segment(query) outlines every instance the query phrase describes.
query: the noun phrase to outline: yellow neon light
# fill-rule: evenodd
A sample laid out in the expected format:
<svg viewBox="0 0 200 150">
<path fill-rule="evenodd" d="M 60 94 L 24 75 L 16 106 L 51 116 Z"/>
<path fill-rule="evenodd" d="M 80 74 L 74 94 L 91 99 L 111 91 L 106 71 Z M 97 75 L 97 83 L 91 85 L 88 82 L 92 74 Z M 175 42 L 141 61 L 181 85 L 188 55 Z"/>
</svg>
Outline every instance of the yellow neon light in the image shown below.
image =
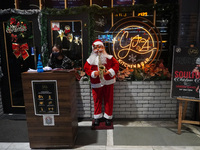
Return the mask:
<svg viewBox="0 0 200 150">
<path fill-rule="evenodd" d="M 137 16 L 147 16 L 149 14 L 146 12 L 142 12 L 137 14 L 139 15 Z"/>
<path fill-rule="evenodd" d="M 120 30 L 117 34 L 113 39 L 113 51 L 116 59 L 117 57 L 119 62 L 119 63 L 125 67 L 134 68 L 140 68 L 140 67 L 144 68 L 144 65 L 148 63 L 150 61 L 152 61 L 153 54 L 157 54 L 159 48 L 155 47 L 155 42 L 153 37 L 149 31 L 141 26 L 133 25 L 130 26 L 128 26 Z M 148 58 L 147 59 L 146 57 L 144 61 L 134 65 L 135 64 L 129 64 L 123 61 L 123 59 L 127 58 L 130 52 L 133 52 L 140 55 L 149 54 Z M 133 37 L 129 37 L 130 34 L 129 31 L 132 28 L 139 28 L 143 30 L 147 33 L 148 37 L 147 39 L 144 38 L 138 35 L 136 35 Z M 118 44 L 121 49 L 117 52 L 116 53 L 115 47 L 115 43 L 118 42 Z M 124 44 L 123 41 L 127 41 L 128 39 L 126 38 L 130 38 L 130 43 L 127 43 L 127 45 L 122 45 Z M 153 59 L 155 59 L 154 57 Z"/>
<path fill-rule="evenodd" d="M 123 13 L 121 13 L 115 14 L 115 17 L 126 17 L 127 15 L 127 13 L 121 14 Z"/>
<path fill-rule="evenodd" d="M 138 35 L 138 39 L 142 39 L 143 38 Z M 130 37 L 133 38 L 135 37 Z"/>
<path fill-rule="evenodd" d="M 140 40 L 139 35 L 137 35 L 133 37 L 131 37 L 131 41 L 130 44 L 126 45 L 127 46 L 122 46 L 122 43 L 120 42 L 124 41 L 121 39 L 125 38 L 123 37 L 128 38 L 129 32 L 127 31 L 124 32 L 122 31 L 127 30 L 125 29 L 132 27 L 130 26 L 129 26 L 123 29 L 119 32 L 117 32 L 119 33 L 115 36 L 118 37 L 118 35 L 122 32 L 124 33 L 122 35 L 119 42 L 119 44 L 122 49 L 116 54 L 119 59 L 124 59 L 128 55 L 130 51 L 140 54 L 145 54 L 149 53 L 153 51 L 158 48 L 155 48 L 154 45 L 154 40 L 152 36 L 149 31 L 142 27 L 136 26 L 135 24 L 134 28 L 135 26 L 140 28 L 146 31 L 150 37 L 148 37 L 148 39 L 143 38 L 141 39 Z M 137 51 L 139 50 L 131 49 L 134 48 L 140 43 L 143 43 L 140 41 L 144 41 L 144 43 L 141 48 L 141 50 Z M 120 56 L 120 53 L 126 51 L 127 51 L 126 55 L 123 57 Z M 154 48 L 150 49 L 152 48 L 149 46 L 149 40 L 151 39 L 153 45 L 151 46 Z M 136 43 L 132 40 L 136 39 L 137 42 Z"/>
</svg>

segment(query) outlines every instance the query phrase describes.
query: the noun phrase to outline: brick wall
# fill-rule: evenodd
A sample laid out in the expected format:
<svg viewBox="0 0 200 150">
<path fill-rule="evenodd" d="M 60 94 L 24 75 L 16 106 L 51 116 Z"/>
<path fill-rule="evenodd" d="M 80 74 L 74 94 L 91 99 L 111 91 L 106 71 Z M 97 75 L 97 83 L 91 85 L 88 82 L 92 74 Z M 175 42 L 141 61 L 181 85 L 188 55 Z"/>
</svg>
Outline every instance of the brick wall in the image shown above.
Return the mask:
<svg viewBox="0 0 200 150">
<path fill-rule="evenodd" d="M 114 107 L 113 114 L 114 118 L 118 118 L 141 119 L 173 119 L 177 118 L 178 110 L 177 100 L 174 98 L 170 98 L 170 91 L 171 81 L 130 81 L 128 82 L 116 82 L 114 86 Z M 78 118 L 92 118 L 94 109 L 93 104 L 93 100 L 89 81 L 81 81 L 77 83 L 77 92 L 78 114 Z M 191 117 L 191 110 L 189 106 L 188 109 L 187 116 Z"/>
<path fill-rule="evenodd" d="M 141 119 L 173 119 L 177 118 L 178 110 L 177 100 L 174 98 L 170 98 L 170 87 L 171 81 L 131 81 L 129 82 L 116 82 L 114 86 L 114 107 L 113 114 L 114 118 L 118 118 Z M 90 87 L 90 83 L 87 81 L 81 81 L 77 83 L 77 96 L 78 118 L 92 118 L 94 109 L 92 95 Z M 2 101 L 1 94 L 1 86 L 0 88 L 0 117 L 3 113 Z M 192 113 L 192 107 L 188 105 L 187 117 L 191 117 Z"/>
<path fill-rule="evenodd" d="M 91 92 L 90 85 L 88 81 L 81 81 L 76 83 L 77 87 L 76 89 L 77 95 L 77 101 L 78 113 L 78 117 L 81 118 L 91 118 Z"/>
</svg>

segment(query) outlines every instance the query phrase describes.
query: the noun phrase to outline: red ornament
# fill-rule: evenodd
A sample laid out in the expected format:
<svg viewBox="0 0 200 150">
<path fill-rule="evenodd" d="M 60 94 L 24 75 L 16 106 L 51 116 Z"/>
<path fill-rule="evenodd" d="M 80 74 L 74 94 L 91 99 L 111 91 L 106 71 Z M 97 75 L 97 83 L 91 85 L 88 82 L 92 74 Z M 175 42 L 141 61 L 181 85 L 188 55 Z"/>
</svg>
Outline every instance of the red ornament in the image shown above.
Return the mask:
<svg viewBox="0 0 200 150">
<path fill-rule="evenodd" d="M 20 24 L 19 21 L 18 23 L 17 21 L 17 28 Z"/>
<path fill-rule="evenodd" d="M 15 18 L 11 18 L 10 21 L 11 26 L 12 24 L 16 24 L 16 19 Z"/>
<path fill-rule="evenodd" d="M 65 28 L 65 34 L 69 33 L 71 30 L 69 25 L 66 25 Z"/>
<path fill-rule="evenodd" d="M 11 34 L 12 40 L 14 42 L 18 41 L 17 40 L 17 35 Z"/>
</svg>

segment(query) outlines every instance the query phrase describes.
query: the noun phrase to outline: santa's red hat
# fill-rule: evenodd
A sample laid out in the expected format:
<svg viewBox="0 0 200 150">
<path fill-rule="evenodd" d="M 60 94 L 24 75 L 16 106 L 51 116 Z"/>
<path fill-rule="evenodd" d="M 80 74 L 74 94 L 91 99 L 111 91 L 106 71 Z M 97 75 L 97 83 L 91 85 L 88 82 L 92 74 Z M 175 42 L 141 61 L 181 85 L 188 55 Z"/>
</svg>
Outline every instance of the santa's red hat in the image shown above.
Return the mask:
<svg viewBox="0 0 200 150">
<path fill-rule="evenodd" d="M 94 48 L 94 46 L 99 45 L 104 46 L 103 42 L 99 39 L 97 39 L 93 42 L 92 47 L 92 51 Z"/>
</svg>

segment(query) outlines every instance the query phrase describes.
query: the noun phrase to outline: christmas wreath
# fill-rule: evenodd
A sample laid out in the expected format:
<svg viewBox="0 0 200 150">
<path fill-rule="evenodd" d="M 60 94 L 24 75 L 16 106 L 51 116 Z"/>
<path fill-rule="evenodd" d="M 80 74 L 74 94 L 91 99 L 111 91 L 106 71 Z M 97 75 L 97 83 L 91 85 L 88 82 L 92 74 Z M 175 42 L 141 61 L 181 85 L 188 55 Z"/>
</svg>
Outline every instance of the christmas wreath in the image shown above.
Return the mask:
<svg viewBox="0 0 200 150">
<path fill-rule="evenodd" d="M 18 56 L 22 56 L 23 60 L 26 60 L 29 56 L 29 55 L 27 51 L 28 49 L 29 51 L 29 47 L 27 43 L 28 29 L 28 21 L 24 19 L 20 16 L 15 16 L 17 17 L 11 17 L 7 23 L 6 31 L 11 37 L 12 48 L 13 52 L 17 59 L 18 58 L 20 57 Z"/>
</svg>

